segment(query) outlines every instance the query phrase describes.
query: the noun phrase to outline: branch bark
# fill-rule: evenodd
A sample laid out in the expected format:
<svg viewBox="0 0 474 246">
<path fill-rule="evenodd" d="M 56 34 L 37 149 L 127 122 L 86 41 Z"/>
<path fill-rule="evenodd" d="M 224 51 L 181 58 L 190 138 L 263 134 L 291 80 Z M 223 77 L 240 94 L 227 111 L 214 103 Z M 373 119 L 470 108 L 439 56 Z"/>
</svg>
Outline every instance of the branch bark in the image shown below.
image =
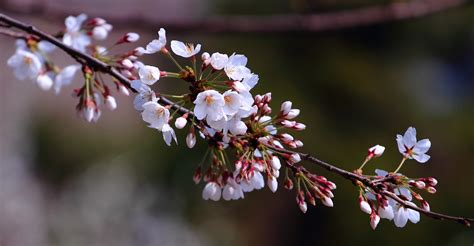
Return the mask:
<svg viewBox="0 0 474 246">
<path fill-rule="evenodd" d="M 358 181 L 378 192 L 381 194 L 393 199 L 405 207 L 415 210 L 427 216 L 435 219 L 455 221 L 467 226 L 474 222 L 474 219 L 470 218 L 452 216 L 434 212 L 428 211 L 410 204 L 400 198 L 395 194 L 391 192 L 379 189 L 375 183 L 362 175 L 347 171 L 329 163 L 323 161 L 307 153 L 303 153 L 279 148 L 270 145 L 266 145 L 267 147 L 279 152 L 290 154 L 299 154 L 302 159 L 315 164 L 327 170 L 353 182 Z M 87 54 L 83 53 L 63 44 L 60 40 L 32 26 L 0 13 L 0 23 L 6 24 L 8 26 L 13 27 L 44 40 L 48 41 L 75 59 L 90 66 L 97 71 L 99 71 L 110 75 L 124 85 L 130 87 L 130 81 L 117 71 L 105 63 Z M 193 114 L 187 109 L 177 105 L 165 97 L 160 96 L 160 102 L 166 105 L 171 105 L 174 109 L 179 110 L 183 115 L 184 113 Z"/>
</svg>

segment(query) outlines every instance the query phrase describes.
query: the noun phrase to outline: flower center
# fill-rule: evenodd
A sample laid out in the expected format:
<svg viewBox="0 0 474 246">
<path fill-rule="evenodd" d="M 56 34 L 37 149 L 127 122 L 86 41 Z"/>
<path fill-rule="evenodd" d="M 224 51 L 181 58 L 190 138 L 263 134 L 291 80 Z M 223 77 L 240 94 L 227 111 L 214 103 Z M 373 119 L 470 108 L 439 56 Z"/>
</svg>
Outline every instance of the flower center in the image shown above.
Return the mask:
<svg viewBox="0 0 474 246">
<path fill-rule="evenodd" d="M 210 96 L 206 96 L 205 101 L 207 105 L 211 105 L 212 104 L 214 100 L 212 96 L 208 95 Z"/>
<path fill-rule="evenodd" d="M 184 46 L 186 47 L 186 51 L 189 53 L 192 53 L 194 49 L 194 45 L 192 44 L 188 43 Z"/>
<path fill-rule="evenodd" d="M 225 103 L 228 104 L 232 103 L 232 97 L 228 96 L 224 96 Z"/>
<path fill-rule="evenodd" d="M 30 65 L 32 62 L 32 58 L 30 57 L 25 56 L 23 59 L 23 61 L 26 65 Z"/>
</svg>

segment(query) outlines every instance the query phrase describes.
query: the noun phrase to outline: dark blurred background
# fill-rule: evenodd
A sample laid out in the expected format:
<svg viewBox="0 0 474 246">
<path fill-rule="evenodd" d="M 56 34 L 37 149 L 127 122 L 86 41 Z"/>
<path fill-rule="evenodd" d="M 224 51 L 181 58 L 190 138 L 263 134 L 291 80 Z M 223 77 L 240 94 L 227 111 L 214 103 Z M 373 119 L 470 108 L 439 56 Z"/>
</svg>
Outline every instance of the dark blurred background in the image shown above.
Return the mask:
<svg viewBox="0 0 474 246">
<path fill-rule="evenodd" d="M 201 200 L 202 185 L 194 185 L 192 175 L 205 150 L 204 142 L 190 151 L 184 145 L 184 131 L 178 131 L 180 146 L 166 147 L 160 134 L 146 127 L 138 112 L 134 111 L 131 97 L 118 96 L 118 109 L 114 112 L 105 111 L 97 124 L 88 124 L 78 118 L 74 110 L 76 101 L 70 97 L 70 90 L 81 83 L 78 75 L 75 85 L 67 88 L 57 97 L 52 91 L 43 92 L 33 84 L 15 80 L 5 61 L 15 52 L 14 40 L 1 36 L 0 103 L 1 156 L 0 161 L 0 245 L 299 245 L 473 245 L 474 230 L 451 222 L 443 222 L 424 217 L 416 226 L 410 223 L 403 229 L 396 228 L 392 222 L 383 219 L 375 232 L 369 227 L 369 218 L 358 209 L 357 191 L 350 182 L 314 166 L 312 170 L 329 178 L 338 184 L 332 209 L 319 205 L 303 215 L 295 203 L 294 194 L 280 187 L 276 195 L 266 189 L 246 194 L 245 200 L 212 202 Z M 401 171 L 411 177 L 436 177 L 439 181 L 437 195 L 421 194 L 430 202 L 432 210 L 450 214 L 474 217 L 474 29 L 474 5 L 468 4 L 422 18 L 321 32 L 210 33 L 203 27 L 190 33 L 167 28 L 168 38 L 201 43 L 205 52 L 244 53 L 249 59 L 249 67 L 261 77 L 254 93 L 272 92 L 274 109 L 279 108 L 280 102 L 289 99 L 302 111 L 300 120 L 308 125 L 307 131 L 295 135 L 305 142 L 304 150 L 345 169 L 356 169 L 363 160 L 368 147 L 379 143 L 387 147 L 384 156 L 367 165 L 368 173 L 377 168 L 394 170 L 400 159 L 394 136 L 410 126 L 417 127 L 419 138 L 430 138 L 433 146 L 429 153 L 433 157 L 426 165 L 409 161 Z M 257 1 L 199 0 L 148 0 L 54 1 L 2 0 L 0 10 L 53 33 L 62 28 L 65 14 L 87 13 L 91 17 L 108 17 L 120 20 L 123 25 L 115 25 L 110 41 L 131 30 L 143 35 L 138 45 L 144 45 L 155 36 L 162 20 L 198 20 L 207 16 L 303 14 L 353 9 L 392 1 L 348 0 L 263 0 Z M 125 24 L 128 16 L 142 16 L 157 27 L 149 29 Z M 162 67 L 169 66 L 168 61 L 158 56 L 147 56 L 144 62 Z M 57 52 L 55 57 L 65 65 L 73 60 Z M 168 80 L 159 81 L 162 90 L 174 86 Z"/>
</svg>

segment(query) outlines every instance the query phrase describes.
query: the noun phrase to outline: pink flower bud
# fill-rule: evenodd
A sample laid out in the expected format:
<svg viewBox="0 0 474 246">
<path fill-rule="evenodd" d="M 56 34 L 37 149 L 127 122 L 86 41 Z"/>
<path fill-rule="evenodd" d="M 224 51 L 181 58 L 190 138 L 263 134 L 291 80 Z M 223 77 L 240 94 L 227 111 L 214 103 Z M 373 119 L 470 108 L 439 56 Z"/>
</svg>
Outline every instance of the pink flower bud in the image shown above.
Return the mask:
<svg viewBox="0 0 474 246">
<path fill-rule="evenodd" d="M 380 221 L 380 217 L 377 214 L 373 213 L 372 213 L 370 217 L 370 224 L 373 230 L 375 230 Z"/>
<path fill-rule="evenodd" d="M 430 186 L 426 188 L 427 192 L 428 192 L 432 194 L 436 193 L 437 192 L 436 188 L 435 188 L 431 186 Z"/>
<path fill-rule="evenodd" d="M 118 87 L 120 92 L 121 93 L 126 96 L 129 96 L 130 94 L 129 90 L 124 86 L 120 84 Z"/>
<path fill-rule="evenodd" d="M 332 199 L 326 196 L 324 196 L 321 200 L 324 205 L 328 207 L 332 207 L 334 206 L 333 203 Z"/>
<path fill-rule="evenodd" d="M 186 126 L 187 122 L 187 119 L 184 117 L 180 117 L 176 119 L 175 123 L 175 127 L 178 129 L 182 129 Z"/>
<path fill-rule="evenodd" d="M 287 115 L 291 109 L 292 105 L 292 102 L 290 101 L 286 101 L 282 103 L 281 106 L 281 112 L 283 115 Z"/>
<path fill-rule="evenodd" d="M 105 100 L 105 104 L 108 109 L 112 111 L 116 109 L 117 108 L 117 104 L 115 98 L 112 96 L 108 95 Z"/>
<path fill-rule="evenodd" d="M 289 142 L 294 140 L 293 136 L 291 136 L 291 135 L 287 133 L 284 133 L 280 135 L 281 140 L 284 142 Z"/>
<path fill-rule="evenodd" d="M 359 198 L 360 207 L 361 211 L 366 212 L 364 213 L 371 214 L 372 212 L 372 210 L 369 203 L 366 201 L 362 199 L 362 197 Z"/>
<path fill-rule="evenodd" d="M 416 180 L 415 185 L 418 189 L 424 189 L 426 186 L 425 182 L 421 181 L 417 181 Z"/>
<path fill-rule="evenodd" d="M 278 187 L 278 183 L 275 177 L 271 176 L 270 175 L 267 179 L 267 184 L 270 190 L 274 193 L 275 193 Z"/>
<path fill-rule="evenodd" d="M 273 156 L 270 162 L 271 165 L 273 169 L 278 170 L 281 168 L 281 163 L 279 158 L 275 156 Z"/>
<path fill-rule="evenodd" d="M 306 127 L 306 125 L 301 123 L 296 123 L 293 128 L 294 129 L 298 131 L 304 130 Z"/>
<path fill-rule="evenodd" d="M 195 146 L 196 142 L 196 137 L 194 133 L 190 132 L 187 136 L 186 139 L 186 143 L 188 147 L 189 148 L 193 148 Z"/>
<path fill-rule="evenodd" d="M 385 147 L 380 145 L 376 145 L 374 146 L 370 148 L 369 147 L 368 153 L 368 157 L 370 158 L 375 157 L 379 157 L 384 153 Z"/>
<path fill-rule="evenodd" d="M 134 67 L 134 65 L 132 61 L 128 59 L 122 59 L 124 60 L 120 61 L 120 64 L 124 66 L 126 69 L 130 69 Z"/>
<path fill-rule="evenodd" d="M 284 183 L 284 187 L 289 190 L 293 189 L 293 182 L 290 178 L 286 178 Z"/>
<path fill-rule="evenodd" d="M 139 34 L 132 32 L 130 32 L 125 35 L 125 42 L 129 42 L 129 43 L 138 41 L 140 37 Z"/>
<path fill-rule="evenodd" d="M 92 37 L 98 40 L 103 40 L 107 38 L 108 35 L 108 31 L 103 27 L 101 26 L 97 26 L 93 28 L 92 33 Z"/>
<path fill-rule="evenodd" d="M 196 183 L 194 184 L 198 184 L 200 182 L 201 178 L 201 166 L 198 166 L 195 171 L 193 177 L 193 181 Z"/>
<path fill-rule="evenodd" d="M 301 158 L 299 154 L 295 153 L 291 155 L 289 160 L 293 163 L 297 163 L 301 161 Z"/>
<path fill-rule="evenodd" d="M 282 125 L 288 128 L 293 128 L 296 124 L 296 122 L 295 121 L 291 121 L 285 120 L 281 122 Z"/>
<path fill-rule="evenodd" d="M 427 211 L 430 211 L 430 206 L 428 202 L 424 200 L 422 202 L 422 208 Z"/>
<path fill-rule="evenodd" d="M 430 186 L 435 186 L 439 183 L 438 182 L 435 178 L 431 177 L 429 177 L 428 180 Z"/>
<path fill-rule="evenodd" d="M 285 119 L 293 119 L 297 117 L 300 113 L 300 110 L 298 109 L 291 109 L 285 117 Z"/>
</svg>

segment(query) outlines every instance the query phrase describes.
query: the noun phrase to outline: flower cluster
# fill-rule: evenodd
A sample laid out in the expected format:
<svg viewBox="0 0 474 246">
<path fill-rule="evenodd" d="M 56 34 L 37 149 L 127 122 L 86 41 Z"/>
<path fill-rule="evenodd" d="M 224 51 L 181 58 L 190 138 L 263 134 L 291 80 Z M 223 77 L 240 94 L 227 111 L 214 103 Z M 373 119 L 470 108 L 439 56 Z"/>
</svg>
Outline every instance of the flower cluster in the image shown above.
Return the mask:
<svg viewBox="0 0 474 246">
<path fill-rule="evenodd" d="M 279 132 L 287 130 L 300 131 L 306 129 L 305 125 L 294 120 L 299 114 L 301 110 L 293 108 L 290 101 L 284 102 L 276 115 L 272 117 L 271 93 L 253 96 L 251 91 L 258 83 L 260 77 L 247 67 L 248 60 L 246 56 L 234 53 L 230 55 L 217 52 L 212 53 L 204 52 L 200 56 L 201 45 L 172 40 L 169 47 L 165 30 L 161 28 L 158 32 L 158 39 L 153 40 L 144 47 L 136 48 L 136 54 L 163 54 L 175 64 L 178 71 L 164 71 L 155 66 L 143 65 L 138 69 L 139 79 L 132 81 L 132 86 L 138 93 L 134 101 L 135 108 L 140 111 L 143 119 L 149 126 L 163 133 L 166 144 L 170 145 L 173 140 L 177 141 L 173 127 L 182 129 L 189 125 L 189 129 L 186 139 L 187 146 L 191 148 L 196 144 L 196 133 L 208 143 L 209 149 L 196 169 L 193 179 L 198 184 L 202 179 L 206 184 L 201 196 L 206 200 L 235 200 L 243 198 L 245 193 L 261 189 L 266 185 L 272 192 L 276 192 L 283 161 L 285 169 L 285 187 L 292 188 L 292 183 L 297 182 L 297 201 L 302 211 L 306 212 L 306 199 L 314 206 L 316 197 L 328 206 L 332 206 L 332 191 L 336 186 L 324 177 L 315 175 L 296 165 L 301 159 L 298 154 L 287 154 L 278 150 L 293 149 L 303 146 L 302 142 L 286 132 Z M 181 95 L 172 95 L 156 92 L 150 87 L 165 77 L 181 80 L 188 85 L 189 91 Z M 161 103 L 159 99 L 162 95 L 178 100 L 172 103 L 190 109 L 187 113 L 179 114 L 177 109 L 172 107 L 168 103 Z M 174 56 L 186 59 L 189 65 L 183 65 Z M 174 124 L 169 123 L 174 119 Z"/>
<path fill-rule="evenodd" d="M 376 228 L 381 218 L 384 219 L 393 220 L 396 227 L 404 227 L 408 222 L 417 223 L 420 219 L 420 213 L 399 203 L 392 198 L 382 195 L 382 191 L 387 191 L 395 195 L 406 203 L 412 206 L 417 207 L 413 200 L 418 201 L 424 210 L 430 211 L 429 203 L 420 196 L 414 189 L 424 190 L 432 194 L 436 192 L 435 186 L 437 185 L 437 180 L 433 178 L 420 178 L 412 179 L 398 172 L 407 159 L 414 159 L 420 163 L 424 163 L 430 158 L 426 153 L 431 146 L 431 142 L 427 139 L 417 141 L 416 136 L 416 129 L 410 126 L 403 136 L 398 134 L 396 139 L 400 153 L 404 156 L 397 169 L 393 172 L 389 172 L 379 169 L 375 170 L 376 176 L 369 176 L 372 183 L 377 187 L 377 191 L 360 183 L 358 184 L 360 189 L 359 204 L 362 211 L 370 215 L 370 223 L 373 229 Z M 382 146 L 377 145 L 369 149 L 367 158 L 361 167 L 355 171 L 361 174 L 364 166 L 370 159 L 381 156 L 386 148 Z"/>
<path fill-rule="evenodd" d="M 62 68 L 54 63 L 49 55 L 55 50 L 55 46 L 48 42 L 40 40 L 36 36 L 31 35 L 23 39 L 18 39 L 16 52 L 8 59 L 8 65 L 13 68 L 15 76 L 20 80 L 33 80 L 42 90 L 49 90 L 53 87 L 56 94 L 60 92 L 62 87 L 71 84 L 77 72 L 81 70 L 84 76 L 84 82 L 83 86 L 74 90 L 73 95 L 78 98 L 79 102 L 76 107 L 79 115 L 89 122 L 96 122 L 101 114 L 100 105 L 104 104 L 108 109 L 113 110 L 117 107 L 116 99 L 111 94 L 111 90 L 100 73 L 92 69 L 86 61 L 76 58 L 81 65 L 74 64 Z M 135 42 L 140 37 L 135 33 L 126 33 L 109 48 L 91 43 L 92 39 L 99 40 L 105 40 L 112 29 L 111 25 L 101 18 L 88 19 L 84 13 L 76 17 L 70 16 L 65 19 L 65 29 L 54 36 L 61 39 L 64 44 L 80 52 L 86 52 L 122 73 L 126 77 L 133 78 L 139 66 L 135 50 L 121 54 L 109 55 L 110 49 L 120 44 Z M 124 95 L 129 95 L 130 91 L 127 87 L 113 79 L 113 86 Z"/>
</svg>

